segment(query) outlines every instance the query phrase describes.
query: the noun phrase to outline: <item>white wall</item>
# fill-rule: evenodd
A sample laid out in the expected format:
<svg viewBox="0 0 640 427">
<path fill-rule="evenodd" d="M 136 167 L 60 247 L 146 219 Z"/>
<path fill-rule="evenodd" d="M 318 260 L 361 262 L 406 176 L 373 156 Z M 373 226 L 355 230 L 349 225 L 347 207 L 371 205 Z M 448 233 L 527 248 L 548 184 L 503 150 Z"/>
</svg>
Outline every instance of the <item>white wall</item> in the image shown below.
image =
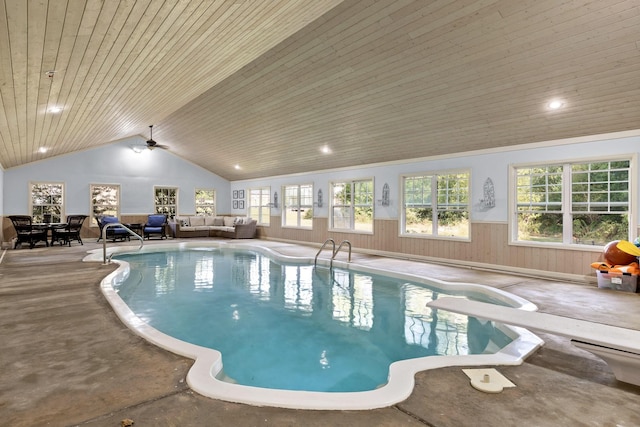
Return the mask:
<svg viewBox="0 0 640 427">
<path fill-rule="evenodd" d="M 425 158 L 402 162 L 394 162 L 325 171 L 312 171 L 308 173 L 230 182 L 164 150 L 158 149 L 137 154 L 131 150 L 131 145 L 144 144 L 144 138 L 137 137 L 91 150 L 79 152 L 0 171 L 0 213 L 4 215 L 28 214 L 29 182 L 36 181 L 64 182 L 66 190 L 66 213 L 89 213 L 89 183 L 120 184 L 122 191 L 121 198 L 122 214 L 142 214 L 153 212 L 153 185 L 179 187 L 179 214 L 195 213 L 194 188 L 214 188 L 217 192 L 219 213 L 243 214 L 247 210 L 232 210 L 231 205 L 231 191 L 245 189 L 245 204 L 248 200 L 247 189 L 270 185 L 272 194 L 278 192 L 280 207 L 283 199 L 281 185 L 313 183 L 315 203 L 318 189 L 322 189 L 324 197 L 323 208 L 314 208 L 314 216 L 328 217 L 329 201 L 329 182 L 344 179 L 373 178 L 375 185 L 375 198 L 380 200 L 383 184 L 389 183 L 391 205 L 385 208 L 376 203 L 374 216 L 378 219 L 398 219 L 399 213 L 400 174 L 457 169 L 470 169 L 472 178 L 472 221 L 507 222 L 508 212 L 508 177 L 509 165 L 536 162 L 550 162 L 581 159 L 595 159 L 621 154 L 640 154 L 640 131 L 623 133 L 533 144 L 512 149 L 465 153 L 458 156 Z M 496 207 L 488 210 L 476 209 L 483 196 L 483 183 L 490 177 L 495 185 Z M 635 201 L 640 200 L 640 186 L 636 186 Z M 272 209 L 272 215 L 280 215 L 280 209 Z"/>
<path fill-rule="evenodd" d="M 4 184 L 3 186 L 4 178 L 4 173 L 5 175 L 4 168 L 3 170 L 1 166 L 0 169 L 0 216 L 4 216 Z"/>
<path fill-rule="evenodd" d="M 229 192 L 230 182 L 174 155 L 170 151 L 158 149 L 152 151 L 144 149 L 142 153 L 136 153 L 130 148 L 134 145 L 144 144 L 144 138 L 135 137 L 123 141 L 93 149 L 69 154 L 5 170 L 3 183 L 4 193 L 0 200 L 4 201 L 4 215 L 29 214 L 29 182 L 63 182 L 65 186 L 65 214 L 89 214 L 90 205 L 89 184 L 121 184 L 121 214 L 145 214 L 154 212 L 153 187 L 158 186 L 178 187 L 178 214 L 195 214 L 194 192 L 196 188 L 212 188 L 216 190 L 218 198 L 217 209 L 219 213 L 230 213 Z"/>
<path fill-rule="evenodd" d="M 3 169 L 0 164 L 0 216 L 1 218 L 4 214 L 4 198 L 3 196 L 4 192 L 3 188 L 4 188 L 3 184 L 4 180 L 4 169 Z M 0 227 L 0 242 L 4 242 L 3 228 L 4 227 Z"/>
<path fill-rule="evenodd" d="M 399 215 L 400 175 L 405 174 L 454 169 L 467 169 L 471 171 L 473 209 L 471 215 L 472 221 L 497 222 L 507 223 L 508 217 L 508 178 L 510 165 L 535 162 L 542 163 L 573 160 L 591 160 L 623 154 L 640 154 L 640 131 L 529 144 L 515 148 L 468 153 L 454 156 L 417 159 L 413 161 L 397 162 L 329 171 L 315 171 L 310 173 L 231 182 L 231 190 L 270 186 L 273 200 L 273 192 L 278 191 L 280 208 L 282 204 L 281 186 L 287 184 L 298 184 L 313 183 L 315 203 L 318 189 L 322 189 L 325 205 L 321 208 L 314 208 L 314 217 L 328 217 L 329 182 L 343 179 L 374 178 L 376 200 L 380 199 L 384 182 L 389 184 L 391 204 L 387 208 L 376 203 L 374 210 L 376 219 L 397 219 Z M 480 201 L 483 197 L 483 185 L 488 177 L 494 182 L 496 207 L 484 210 L 480 208 Z M 634 196 L 636 202 L 640 193 L 640 186 L 636 185 Z M 280 215 L 280 209 L 271 209 L 273 215 Z"/>
</svg>

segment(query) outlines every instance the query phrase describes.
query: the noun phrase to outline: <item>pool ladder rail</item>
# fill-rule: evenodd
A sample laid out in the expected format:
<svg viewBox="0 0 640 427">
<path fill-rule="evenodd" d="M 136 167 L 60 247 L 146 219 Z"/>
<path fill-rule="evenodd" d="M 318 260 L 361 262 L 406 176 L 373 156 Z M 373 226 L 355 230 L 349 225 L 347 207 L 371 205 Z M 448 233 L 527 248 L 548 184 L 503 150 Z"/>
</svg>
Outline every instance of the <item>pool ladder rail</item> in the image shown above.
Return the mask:
<svg viewBox="0 0 640 427">
<path fill-rule="evenodd" d="M 330 269 L 334 268 L 333 267 L 333 261 L 340 250 L 345 244 L 348 246 L 348 262 L 351 262 L 352 245 L 348 240 L 344 240 L 340 243 L 337 248 L 335 242 L 332 238 L 328 238 L 323 244 L 317 253 L 314 260 L 314 268 L 317 264 L 318 257 L 323 250 L 327 244 L 331 243 L 332 247 L 332 255 L 330 261 Z"/>
<path fill-rule="evenodd" d="M 106 236 L 107 229 L 110 227 L 120 227 L 126 230 L 133 237 L 140 241 L 140 245 L 138 250 L 142 249 L 144 242 L 143 238 L 138 234 L 133 231 L 126 226 L 120 223 L 108 223 L 103 227 L 102 231 L 102 235 L 101 237 L 103 241 L 103 265 L 110 264 L 113 253 L 107 257 L 106 245 L 107 241 Z"/>
</svg>

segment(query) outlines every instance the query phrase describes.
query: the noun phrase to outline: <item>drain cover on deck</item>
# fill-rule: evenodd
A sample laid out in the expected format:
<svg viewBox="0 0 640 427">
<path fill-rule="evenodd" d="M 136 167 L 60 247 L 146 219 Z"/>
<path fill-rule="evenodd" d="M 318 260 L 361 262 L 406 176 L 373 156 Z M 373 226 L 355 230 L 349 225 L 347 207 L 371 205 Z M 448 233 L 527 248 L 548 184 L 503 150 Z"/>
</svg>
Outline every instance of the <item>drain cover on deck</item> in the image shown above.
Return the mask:
<svg viewBox="0 0 640 427">
<path fill-rule="evenodd" d="M 515 385 L 495 369 L 493 368 L 488 368 L 486 369 L 463 369 L 463 371 L 470 379 L 471 385 L 477 390 L 489 393 L 500 393 L 506 387 L 515 387 Z"/>
</svg>

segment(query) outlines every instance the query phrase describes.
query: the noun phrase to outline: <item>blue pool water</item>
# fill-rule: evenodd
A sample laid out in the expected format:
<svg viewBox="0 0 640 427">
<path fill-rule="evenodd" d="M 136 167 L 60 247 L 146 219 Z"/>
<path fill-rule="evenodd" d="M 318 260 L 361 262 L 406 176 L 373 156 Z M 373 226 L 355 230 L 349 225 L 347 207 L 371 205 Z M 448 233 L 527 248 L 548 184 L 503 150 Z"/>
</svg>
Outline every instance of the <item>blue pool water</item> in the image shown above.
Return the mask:
<svg viewBox="0 0 640 427">
<path fill-rule="evenodd" d="M 494 353 L 512 340 L 488 323 L 453 313 L 432 311 L 425 303 L 443 294 L 438 288 L 373 274 L 335 268 L 331 270 L 306 264 L 283 263 L 258 252 L 217 248 L 119 255 L 115 258 L 129 262 L 131 268 L 129 276 L 113 285 L 119 295 L 137 316 L 161 332 L 187 342 L 219 350 L 222 354 L 224 374 L 227 379 L 245 385 L 276 389 L 339 392 L 372 390 L 386 383 L 390 364 L 396 361 L 434 355 L 456 355 Z M 484 295 L 467 295 L 475 299 L 488 300 Z"/>
</svg>

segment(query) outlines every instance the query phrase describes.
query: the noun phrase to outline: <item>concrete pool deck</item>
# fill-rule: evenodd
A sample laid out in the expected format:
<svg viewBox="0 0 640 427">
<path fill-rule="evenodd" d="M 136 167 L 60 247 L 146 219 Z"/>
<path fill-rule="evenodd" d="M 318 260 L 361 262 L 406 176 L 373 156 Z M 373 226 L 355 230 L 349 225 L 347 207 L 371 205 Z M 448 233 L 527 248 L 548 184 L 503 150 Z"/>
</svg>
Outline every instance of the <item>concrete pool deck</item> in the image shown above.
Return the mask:
<svg viewBox="0 0 640 427">
<path fill-rule="evenodd" d="M 91 241 L 81 246 L 7 250 L 0 266 L 0 336 L 1 340 L 0 424 L 15 426 L 119 426 L 122 419 L 133 419 L 137 426 L 282 426 L 319 426 L 338 425 L 361 426 L 388 426 L 599 425 L 640 426 L 640 388 L 617 381 L 607 365 L 595 356 L 571 345 L 568 339 L 548 334 L 538 334 L 547 344 L 520 366 L 496 367 L 500 372 L 517 386 L 496 394 L 486 394 L 473 389 L 460 366 L 417 373 L 415 390 L 407 400 L 387 408 L 364 411 L 311 411 L 249 406 L 205 398 L 191 391 L 183 380 L 192 362 L 151 345 L 129 331 L 117 318 L 100 292 L 99 282 L 116 267 L 80 262 L 86 251 L 103 247 Z M 354 262 L 451 281 L 472 282 L 499 288 L 532 301 L 543 312 L 640 330 L 640 295 L 597 289 L 594 285 L 574 284 L 353 253 Z M 256 242 L 286 255 L 314 257 L 318 248 L 269 241 Z"/>
</svg>

